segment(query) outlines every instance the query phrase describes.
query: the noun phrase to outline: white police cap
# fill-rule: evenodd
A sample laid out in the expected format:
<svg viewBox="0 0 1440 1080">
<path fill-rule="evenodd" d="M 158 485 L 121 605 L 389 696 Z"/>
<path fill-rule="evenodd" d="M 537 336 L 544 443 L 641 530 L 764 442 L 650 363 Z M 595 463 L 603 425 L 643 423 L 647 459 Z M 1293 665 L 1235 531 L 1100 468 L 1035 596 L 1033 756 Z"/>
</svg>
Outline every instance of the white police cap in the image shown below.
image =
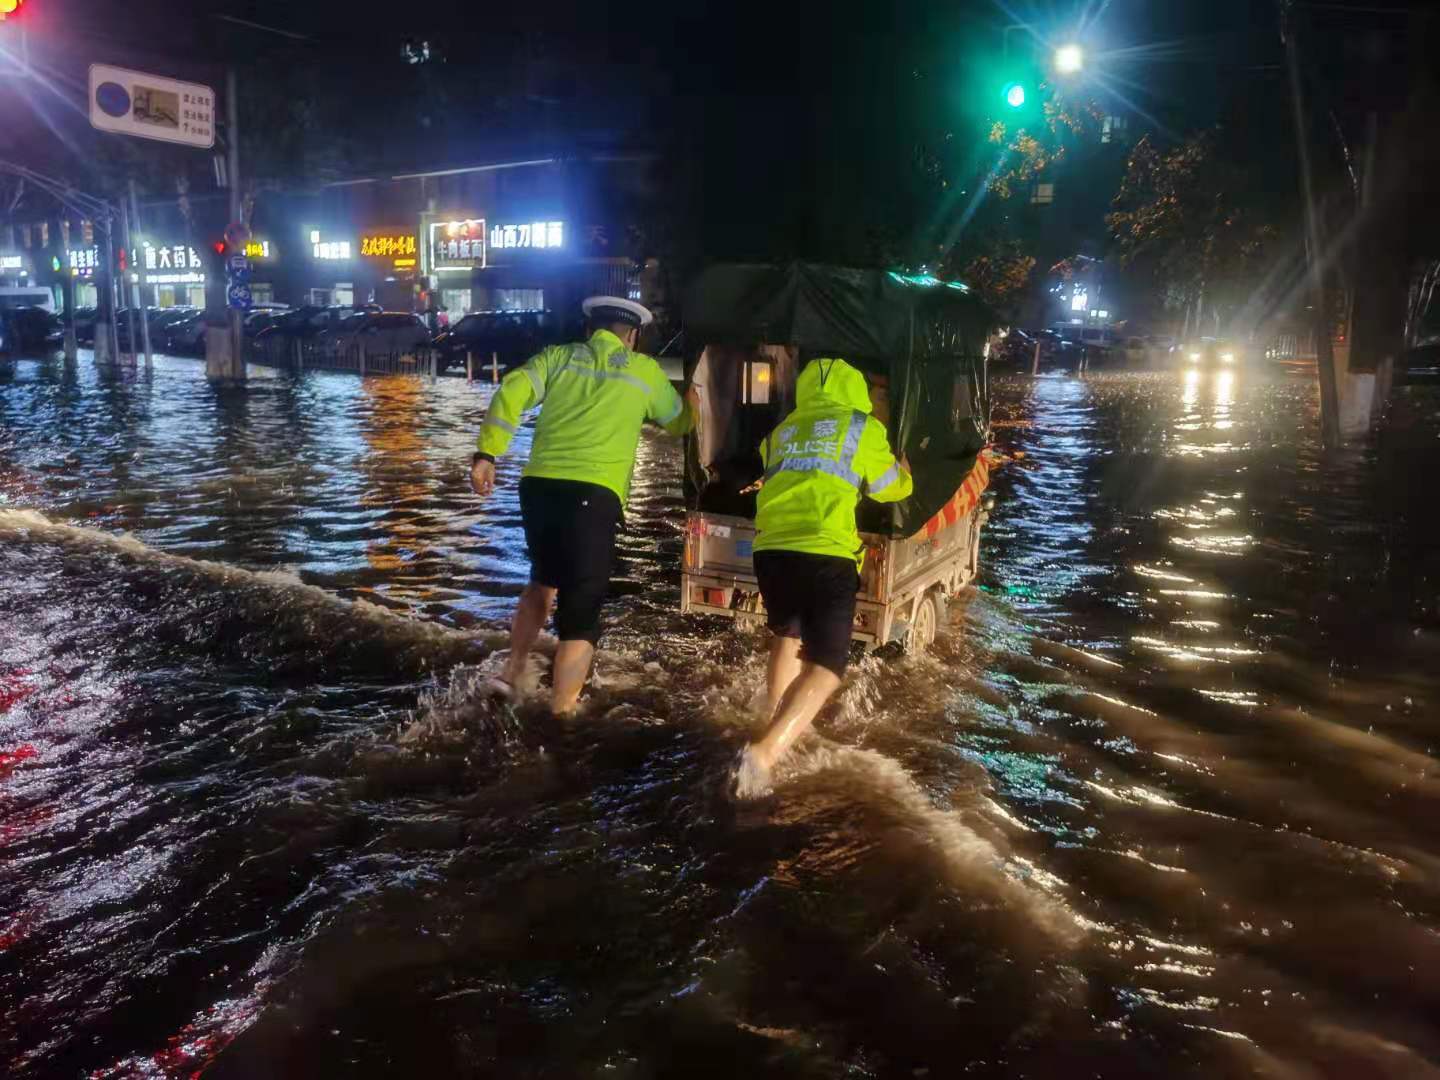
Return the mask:
<svg viewBox="0 0 1440 1080">
<path fill-rule="evenodd" d="M 601 295 L 589 297 L 582 302 L 582 309 L 585 315 L 594 322 L 624 323 L 632 326 L 643 327 L 650 324 L 654 317 L 651 311 L 639 303 L 618 297 Z"/>
</svg>

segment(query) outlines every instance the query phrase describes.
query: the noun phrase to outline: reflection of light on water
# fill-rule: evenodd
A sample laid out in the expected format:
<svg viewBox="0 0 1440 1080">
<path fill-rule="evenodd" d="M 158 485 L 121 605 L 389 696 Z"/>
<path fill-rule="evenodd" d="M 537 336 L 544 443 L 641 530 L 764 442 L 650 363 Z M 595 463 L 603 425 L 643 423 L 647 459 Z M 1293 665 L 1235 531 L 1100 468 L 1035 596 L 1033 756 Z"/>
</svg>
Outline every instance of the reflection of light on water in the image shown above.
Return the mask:
<svg viewBox="0 0 1440 1080">
<path fill-rule="evenodd" d="M 1181 953 L 1187 955 L 1200 957 L 1213 955 L 1213 951 L 1202 946 L 1192 945 L 1144 936 L 1140 936 L 1137 940 L 1153 948 Z"/>
<path fill-rule="evenodd" d="M 1152 1005 L 1179 1011 L 1210 1011 L 1219 1006 L 1219 999 L 1211 996 L 1200 995 L 1188 1000 L 1172 1000 L 1159 991 L 1143 987 L 1137 987 L 1130 992 Z"/>
<path fill-rule="evenodd" d="M 1247 535 L 1234 536 L 1206 534 L 1202 536 L 1190 537 L 1171 537 L 1170 542 L 1176 545 L 1207 553 L 1230 555 L 1241 555 L 1254 544 L 1254 537 Z"/>
<path fill-rule="evenodd" d="M 1086 691 L 1092 696 L 1116 705 L 1152 716 L 1159 715 L 1153 711 L 1124 701 L 1120 699 L 1093 691 Z"/>
<path fill-rule="evenodd" d="M 1172 620 L 1171 625 L 1204 631 L 1209 631 L 1217 629 L 1221 626 L 1220 622 L 1212 620 L 1186 619 Z"/>
<path fill-rule="evenodd" d="M 1240 1032 L 1221 1029 L 1205 1025 L 1183 1024 L 1182 1026 L 1193 1030 L 1206 1032 L 1234 1040 L 1244 1041 L 1253 1044 L 1254 1040 Z"/>
<path fill-rule="evenodd" d="M 1214 510 L 1208 510 L 1193 506 L 1179 509 L 1162 508 L 1153 512 L 1153 516 L 1160 519 L 1204 522 L 1223 517 L 1234 516 L 1235 509 L 1227 507 L 1221 507 Z"/>
<path fill-rule="evenodd" d="M 1158 871 L 1169 873 L 1176 873 L 1185 874 L 1191 872 L 1185 868 L 1155 862 L 1147 858 L 1138 851 L 1132 849 L 1119 853 L 1125 857 L 1140 862 Z"/>
<path fill-rule="evenodd" d="M 1213 775 L 1213 770 L 1201 763 L 1176 754 L 1160 752 L 1155 752 L 1154 756 L 1158 759 L 1181 765 L 1206 775 Z"/>
<path fill-rule="evenodd" d="M 1230 370 L 1221 370 L 1216 377 L 1216 405 L 1226 409 L 1233 404 L 1234 398 L 1235 374 Z"/>
<path fill-rule="evenodd" d="M 1181 646 L 1156 638 L 1145 636 L 1135 636 L 1130 639 L 1134 644 L 1156 650 L 1178 659 L 1199 660 L 1260 655 L 1261 651 L 1237 646 L 1205 646 L 1197 645 Z"/>
<path fill-rule="evenodd" d="M 1198 693 L 1207 698 L 1228 704 L 1244 707 L 1258 707 L 1261 703 L 1257 694 L 1250 691 L 1218 690 L 1197 689 Z"/>
<path fill-rule="evenodd" d="M 1193 583 L 1194 579 L 1178 574 L 1172 573 L 1142 564 L 1136 564 L 1133 568 L 1134 572 L 1142 576 L 1158 579 L 1188 584 Z"/>
<path fill-rule="evenodd" d="M 1184 456 L 1198 456 L 1226 454 L 1248 449 L 1250 444 L 1238 444 L 1226 442 L 1209 444 L 1200 444 L 1184 443 L 1176 444 L 1175 451 Z"/>
<path fill-rule="evenodd" d="M 1196 589 L 1189 590 L 1173 589 L 1159 590 L 1160 595 L 1171 596 L 1180 596 L 1198 599 L 1224 599 L 1229 598 L 1229 594 L 1217 591 Z"/>
<path fill-rule="evenodd" d="M 1186 809 L 1180 804 L 1157 793 L 1138 786 L 1133 786 L 1123 789 L 1112 788 L 1093 780 L 1084 780 L 1083 783 L 1087 786 L 1119 801 L 1134 803 L 1143 803 L 1177 809 Z"/>
<path fill-rule="evenodd" d="M 1195 368 L 1190 368 L 1185 371 L 1182 398 L 1182 403 L 1187 406 L 1193 406 L 1198 403 L 1201 380 L 1201 372 Z"/>
</svg>

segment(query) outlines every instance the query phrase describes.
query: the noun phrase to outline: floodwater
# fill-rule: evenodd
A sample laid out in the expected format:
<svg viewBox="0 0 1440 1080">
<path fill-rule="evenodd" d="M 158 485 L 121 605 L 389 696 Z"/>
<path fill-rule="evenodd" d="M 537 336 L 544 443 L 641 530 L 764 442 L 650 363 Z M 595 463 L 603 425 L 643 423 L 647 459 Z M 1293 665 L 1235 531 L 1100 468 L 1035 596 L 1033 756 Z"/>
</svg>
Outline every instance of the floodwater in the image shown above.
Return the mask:
<svg viewBox="0 0 1440 1080">
<path fill-rule="evenodd" d="M 489 506 L 467 494 L 464 467 L 488 392 L 458 380 L 257 375 L 245 393 L 211 390 L 194 361 L 159 359 L 153 373 L 101 374 L 84 358 L 76 369 L 28 360 L 0 365 L 0 1073 L 14 1077 L 617 1076 L 1440 1077 L 1440 666 L 1434 439 L 1325 458 L 1316 446 L 1314 378 L 1280 371 L 1116 373 L 997 381 L 997 443 L 1023 455 L 997 472 L 981 585 L 951 607 L 951 625 L 928 659 L 866 659 L 766 802 L 735 808 L 721 789 L 762 677 L 760 639 L 676 614 L 681 515 L 675 445 L 645 437 L 597 686 L 586 715 L 562 725 L 532 705 L 498 715 L 472 692 L 525 575 L 512 462 Z"/>
</svg>

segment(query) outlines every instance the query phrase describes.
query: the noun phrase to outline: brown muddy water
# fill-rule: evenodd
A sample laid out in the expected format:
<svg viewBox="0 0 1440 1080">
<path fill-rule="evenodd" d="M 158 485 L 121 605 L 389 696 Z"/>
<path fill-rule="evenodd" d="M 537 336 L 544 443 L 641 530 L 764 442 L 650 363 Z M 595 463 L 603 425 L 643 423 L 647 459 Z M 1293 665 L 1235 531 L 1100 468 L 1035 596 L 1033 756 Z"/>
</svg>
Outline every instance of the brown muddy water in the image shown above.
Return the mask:
<svg viewBox="0 0 1440 1080">
<path fill-rule="evenodd" d="M 531 704 L 500 716 L 472 693 L 526 574 L 512 462 L 489 506 L 468 495 L 464 467 L 489 391 L 457 380 L 257 375 L 245 393 L 215 392 L 193 361 L 160 359 L 152 376 L 25 360 L 0 365 L 0 1074 L 22 1077 L 606 1076 L 1440 1077 L 1440 629 L 1435 434 L 1326 457 L 1316 445 L 1314 378 L 1283 372 L 1160 372 L 997 380 L 997 441 L 1025 456 L 998 471 L 981 575 L 930 658 L 865 659 L 767 802 L 736 808 L 722 791 L 733 750 L 754 727 L 763 641 L 677 612 L 681 517 L 676 446 L 658 435 L 644 439 L 598 683 L 586 715 L 562 725 Z"/>
</svg>

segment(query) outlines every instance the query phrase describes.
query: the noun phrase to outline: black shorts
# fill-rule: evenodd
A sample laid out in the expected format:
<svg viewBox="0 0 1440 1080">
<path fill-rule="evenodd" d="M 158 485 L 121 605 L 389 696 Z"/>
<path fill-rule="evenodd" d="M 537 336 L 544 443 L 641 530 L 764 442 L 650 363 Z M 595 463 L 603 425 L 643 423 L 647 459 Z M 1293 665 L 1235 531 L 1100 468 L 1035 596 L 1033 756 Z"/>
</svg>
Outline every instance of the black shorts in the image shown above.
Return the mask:
<svg viewBox="0 0 1440 1080">
<path fill-rule="evenodd" d="M 780 550 L 755 552 L 754 567 L 768 616 L 768 626 L 776 635 L 801 639 L 804 659 L 842 676 L 848 663 L 859 580 L 857 566 L 853 559 Z"/>
<path fill-rule="evenodd" d="M 609 587 L 616 535 L 623 511 L 618 496 L 608 488 L 584 482 L 525 476 L 519 484 L 520 505 L 531 566 L 531 582 L 557 589 L 556 632 L 560 640 L 598 641 L 601 626 L 600 609 Z"/>
</svg>

